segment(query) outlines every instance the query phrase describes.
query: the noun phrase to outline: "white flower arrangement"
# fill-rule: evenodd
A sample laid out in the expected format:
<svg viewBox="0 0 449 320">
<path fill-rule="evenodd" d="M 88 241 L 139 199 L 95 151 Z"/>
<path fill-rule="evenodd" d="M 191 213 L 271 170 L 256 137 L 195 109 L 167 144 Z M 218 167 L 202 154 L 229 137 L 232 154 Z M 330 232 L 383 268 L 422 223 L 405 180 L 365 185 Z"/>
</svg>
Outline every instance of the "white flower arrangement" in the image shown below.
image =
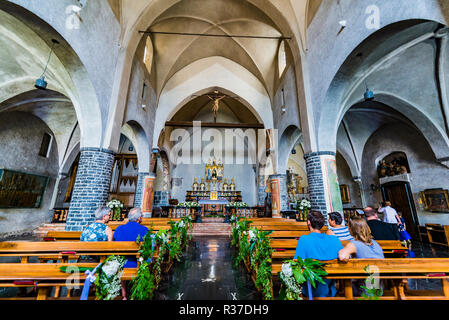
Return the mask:
<svg viewBox="0 0 449 320">
<path fill-rule="evenodd" d="M 283 283 L 287 288 L 287 296 L 288 300 L 297 299 L 299 299 L 302 292 L 301 286 L 299 285 L 293 275 L 293 272 L 290 263 L 284 263 L 281 268 L 281 272 L 279 274 L 281 279 Z"/>
<path fill-rule="evenodd" d="M 120 200 L 114 199 L 113 199 L 108 202 L 107 202 L 106 206 L 112 209 L 121 208 L 123 208 L 123 204 Z"/>
<path fill-rule="evenodd" d="M 101 272 L 99 276 L 96 280 L 96 285 L 101 287 L 96 289 L 102 292 L 102 300 L 112 300 L 117 297 L 120 293 L 121 289 L 121 282 L 120 280 L 123 272 L 123 268 L 126 260 L 123 256 L 111 256 L 105 261 L 101 267 Z"/>
<path fill-rule="evenodd" d="M 248 235 L 249 235 L 249 239 L 251 242 L 255 240 L 257 238 L 256 234 L 253 230 L 249 230 Z"/>
<path fill-rule="evenodd" d="M 181 207 L 191 208 L 194 207 L 200 207 L 201 205 L 194 201 L 190 202 L 181 202 L 176 206 Z"/>
</svg>

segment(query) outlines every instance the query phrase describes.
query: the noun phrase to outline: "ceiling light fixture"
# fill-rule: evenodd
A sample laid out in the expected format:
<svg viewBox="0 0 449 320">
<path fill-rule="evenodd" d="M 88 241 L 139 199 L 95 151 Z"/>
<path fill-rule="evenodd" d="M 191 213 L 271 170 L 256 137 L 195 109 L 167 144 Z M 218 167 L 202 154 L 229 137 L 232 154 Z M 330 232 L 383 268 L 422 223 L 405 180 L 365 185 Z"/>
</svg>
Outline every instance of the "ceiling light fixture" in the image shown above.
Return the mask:
<svg viewBox="0 0 449 320">
<path fill-rule="evenodd" d="M 39 79 L 36 80 L 35 85 L 36 88 L 42 90 L 46 90 L 47 88 L 47 82 L 45 81 L 45 77 L 44 77 L 49 64 L 50 60 L 55 44 L 59 44 L 58 40 L 52 39 L 52 44 L 53 42 L 51 49 L 46 65 L 44 70 L 42 74 Z"/>
<path fill-rule="evenodd" d="M 366 78 L 364 80 L 366 90 L 364 94 L 364 100 L 366 101 L 370 101 L 374 100 L 374 95 L 373 91 L 370 90 L 367 83 Z M 361 53 L 358 53 L 357 55 L 360 59 L 362 64 L 362 61 L 363 63 L 362 56 L 363 54 Z"/>
</svg>

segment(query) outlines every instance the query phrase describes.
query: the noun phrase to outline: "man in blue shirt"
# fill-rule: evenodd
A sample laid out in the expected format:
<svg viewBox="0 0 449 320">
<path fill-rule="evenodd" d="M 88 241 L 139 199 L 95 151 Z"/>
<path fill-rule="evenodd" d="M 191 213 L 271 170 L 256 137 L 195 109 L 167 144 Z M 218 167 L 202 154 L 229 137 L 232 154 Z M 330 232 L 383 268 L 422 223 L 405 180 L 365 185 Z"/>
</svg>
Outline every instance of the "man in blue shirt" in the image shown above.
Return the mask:
<svg viewBox="0 0 449 320">
<path fill-rule="evenodd" d="M 339 250 L 343 249 L 341 242 L 335 235 L 328 235 L 321 232 L 321 229 L 324 225 L 325 219 L 321 212 L 317 211 L 311 211 L 308 215 L 307 222 L 310 234 L 302 236 L 298 241 L 294 259 L 300 258 L 305 259 L 309 258 L 324 261 L 337 259 Z M 335 281 L 324 279 L 326 285 L 316 282 L 316 288 L 312 288 L 312 297 L 331 297 L 336 295 Z M 308 294 L 307 286 L 303 285 L 303 294 L 306 295 Z"/>
<path fill-rule="evenodd" d="M 135 241 L 139 235 L 141 240 L 145 236 L 148 231 L 147 227 L 141 225 L 142 219 L 142 214 L 140 208 L 134 208 L 129 211 L 128 217 L 128 222 L 125 224 L 117 227 L 113 235 L 113 241 Z M 126 256 L 127 260 L 123 268 L 137 268 L 137 260 L 135 256 Z M 122 295 L 124 300 L 126 300 L 126 286 L 124 282 L 122 282 Z"/>
</svg>

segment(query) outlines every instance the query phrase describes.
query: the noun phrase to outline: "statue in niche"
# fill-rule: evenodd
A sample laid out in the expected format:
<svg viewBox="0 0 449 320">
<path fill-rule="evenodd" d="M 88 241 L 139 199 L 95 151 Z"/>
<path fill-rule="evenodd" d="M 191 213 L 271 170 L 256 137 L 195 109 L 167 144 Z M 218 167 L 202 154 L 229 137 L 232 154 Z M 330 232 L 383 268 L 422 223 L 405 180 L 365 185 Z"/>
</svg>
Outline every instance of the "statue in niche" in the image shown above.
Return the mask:
<svg viewBox="0 0 449 320">
<path fill-rule="evenodd" d="M 381 161 L 379 162 L 378 167 L 377 169 L 379 178 L 381 178 L 389 176 L 393 176 L 402 174 L 406 174 L 410 172 L 408 165 L 408 163 L 405 155 L 400 154 L 400 155 L 395 157 L 390 161 L 389 162 L 387 158 L 391 158 L 391 154 L 390 156 L 385 158 Z"/>
<path fill-rule="evenodd" d="M 212 179 L 215 180 L 217 179 L 217 173 L 216 169 L 213 169 L 212 174 Z"/>
</svg>

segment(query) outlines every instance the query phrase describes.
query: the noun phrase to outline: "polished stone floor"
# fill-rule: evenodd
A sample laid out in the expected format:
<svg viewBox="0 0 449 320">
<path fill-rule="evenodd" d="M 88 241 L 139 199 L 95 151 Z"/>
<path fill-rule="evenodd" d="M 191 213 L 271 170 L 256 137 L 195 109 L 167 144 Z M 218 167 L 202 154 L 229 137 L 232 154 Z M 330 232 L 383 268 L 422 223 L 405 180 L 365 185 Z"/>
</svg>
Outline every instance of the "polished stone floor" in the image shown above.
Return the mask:
<svg viewBox="0 0 449 320">
<path fill-rule="evenodd" d="M 260 296 L 255 288 L 251 279 L 243 267 L 233 268 L 232 263 L 232 258 L 233 250 L 230 245 L 230 237 L 201 236 L 192 238 L 181 262 L 173 266 L 172 270 L 161 283 L 156 299 L 167 299 L 171 300 L 175 299 L 190 300 L 259 300 Z"/>
</svg>

